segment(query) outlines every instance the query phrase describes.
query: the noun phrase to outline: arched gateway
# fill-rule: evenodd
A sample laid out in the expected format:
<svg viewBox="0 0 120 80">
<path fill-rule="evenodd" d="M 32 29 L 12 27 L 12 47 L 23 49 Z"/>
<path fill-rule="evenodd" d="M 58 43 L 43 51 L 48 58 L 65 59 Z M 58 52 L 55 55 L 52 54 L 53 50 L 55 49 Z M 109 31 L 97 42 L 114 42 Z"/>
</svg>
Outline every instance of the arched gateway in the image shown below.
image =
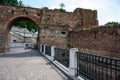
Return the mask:
<svg viewBox="0 0 120 80">
<path fill-rule="evenodd" d="M 77 9 L 73 12 L 63 12 L 57 9 L 52 10 L 46 9 L 48 8 L 40 9 L 33 8 L 27 7 L 9 6 L 0 5 L 0 54 L 1 52 L 5 52 L 9 49 L 8 42 L 8 34 L 11 28 L 12 23 L 13 23 L 20 20 L 29 20 L 36 24 L 37 25 L 39 30 L 38 31 L 39 36 L 38 41 L 38 43 L 46 44 L 50 45 L 54 45 L 58 46 L 63 47 L 65 48 L 67 44 L 67 34 L 68 30 L 80 30 L 84 28 L 90 28 L 88 27 L 98 25 L 97 16 L 97 11 L 95 10 L 82 9 L 80 8 Z"/>
</svg>

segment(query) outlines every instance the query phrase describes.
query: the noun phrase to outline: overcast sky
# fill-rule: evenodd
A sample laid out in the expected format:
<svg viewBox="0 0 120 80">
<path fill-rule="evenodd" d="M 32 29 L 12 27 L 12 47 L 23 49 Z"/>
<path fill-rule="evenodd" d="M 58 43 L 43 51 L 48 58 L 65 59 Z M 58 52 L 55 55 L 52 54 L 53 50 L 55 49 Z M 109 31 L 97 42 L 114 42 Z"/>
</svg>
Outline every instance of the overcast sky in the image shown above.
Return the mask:
<svg viewBox="0 0 120 80">
<path fill-rule="evenodd" d="M 78 7 L 82 8 L 93 9 L 91 10 L 96 10 L 98 11 L 98 15 L 99 25 L 102 25 L 110 21 L 113 21 L 120 22 L 120 0 L 22 0 L 25 5 L 28 6 L 34 7 L 38 8 L 47 7 L 51 9 L 58 8 L 60 8 L 60 3 L 64 3 L 65 4 L 65 8 L 63 9 L 66 9 L 68 11 L 72 11 L 76 8 Z"/>
</svg>

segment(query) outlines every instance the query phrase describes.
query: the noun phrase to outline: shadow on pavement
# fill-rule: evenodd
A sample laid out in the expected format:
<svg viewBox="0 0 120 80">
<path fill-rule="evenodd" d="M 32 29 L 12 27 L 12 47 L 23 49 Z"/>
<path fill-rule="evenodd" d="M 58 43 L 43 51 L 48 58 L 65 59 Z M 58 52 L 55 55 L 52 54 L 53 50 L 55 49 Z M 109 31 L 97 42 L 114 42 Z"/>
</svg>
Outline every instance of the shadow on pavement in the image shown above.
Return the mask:
<svg viewBox="0 0 120 80">
<path fill-rule="evenodd" d="M 12 53 L 13 52 L 7 53 L 0 55 L 0 58 L 9 57 L 33 57 L 40 56 L 38 57 L 43 56 L 36 50 L 31 50 L 27 51 L 21 52 L 16 53 L 18 52 L 14 53 L 16 52 Z"/>
</svg>

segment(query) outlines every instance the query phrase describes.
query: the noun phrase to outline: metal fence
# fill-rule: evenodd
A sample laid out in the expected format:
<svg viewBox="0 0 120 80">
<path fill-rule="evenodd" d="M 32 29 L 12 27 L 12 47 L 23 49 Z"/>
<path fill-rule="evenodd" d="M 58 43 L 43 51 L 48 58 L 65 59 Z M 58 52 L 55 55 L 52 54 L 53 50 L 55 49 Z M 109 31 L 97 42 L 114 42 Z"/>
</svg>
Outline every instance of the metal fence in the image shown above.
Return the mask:
<svg viewBox="0 0 120 80">
<path fill-rule="evenodd" d="M 84 53 L 77 52 L 77 75 L 78 75 L 82 77 L 86 80 L 120 80 L 120 60 L 108 58 L 106 57 L 104 57 L 93 55 L 88 54 Z"/>
<path fill-rule="evenodd" d="M 51 46 L 45 46 L 45 54 L 51 56 Z"/>
<path fill-rule="evenodd" d="M 44 52 L 44 45 L 42 45 L 42 52 Z"/>
<path fill-rule="evenodd" d="M 54 59 L 56 60 L 66 67 L 69 67 L 69 50 L 59 48 L 55 48 L 55 55 Z"/>
</svg>

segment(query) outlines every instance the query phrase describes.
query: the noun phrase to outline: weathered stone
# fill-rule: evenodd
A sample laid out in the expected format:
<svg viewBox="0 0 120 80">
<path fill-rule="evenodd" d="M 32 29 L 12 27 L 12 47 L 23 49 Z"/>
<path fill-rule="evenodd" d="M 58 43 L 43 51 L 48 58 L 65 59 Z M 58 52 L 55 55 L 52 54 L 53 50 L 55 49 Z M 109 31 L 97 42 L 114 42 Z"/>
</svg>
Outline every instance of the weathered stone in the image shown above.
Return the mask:
<svg viewBox="0 0 120 80">
<path fill-rule="evenodd" d="M 73 12 L 62 12 L 59 10 L 51 10 L 46 8 L 40 9 L 27 7 L 13 6 L 8 6 L 0 5 L 0 31 L 4 30 L 4 32 L 0 33 L 0 39 L 5 39 L 4 41 L 0 40 L 0 44 L 3 43 L 5 44 L 0 50 L 2 49 L 6 50 L 6 46 L 8 46 L 8 41 L 10 41 L 6 39 L 8 39 L 7 36 L 11 28 L 12 24 L 16 22 L 16 21 L 23 20 L 30 20 L 35 23 L 38 27 L 39 29 L 38 33 L 39 35 L 38 42 L 44 44 L 59 46 L 65 48 L 66 48 L 67 42 L 67 31 L 70 30 L 79 30 L 86 28 L 90 28 L 90 27 L 98 25 L 97 17 L 97 12 L 93 10 L 85 9 L 77 9 Z M 45 33 L 40 33 L 40 32 L 45 29 Z M 59 33 L 56 32 L 58 31 Z M 6 35 L 1 35 L 4 34 Z"/>
<path fill-rule="evenodd" d="M 75 31 L 70 31 L 68 34 L 68 45 L 69 43 L 70 47 L 74 47 L 79 49 L 82 52 L 93 54 L 99 55 L 101 56 L 105 56 L 117 58 L 120 58 L 120 36 L 119 29 L 120 31 L 120 26 L 116 27 L 118 26 L 114 27 L 107 26 L 104 26 L 95 28 L 97 31 L 98 32 L 94 32 L 93 30 Z"/>
</svg>

